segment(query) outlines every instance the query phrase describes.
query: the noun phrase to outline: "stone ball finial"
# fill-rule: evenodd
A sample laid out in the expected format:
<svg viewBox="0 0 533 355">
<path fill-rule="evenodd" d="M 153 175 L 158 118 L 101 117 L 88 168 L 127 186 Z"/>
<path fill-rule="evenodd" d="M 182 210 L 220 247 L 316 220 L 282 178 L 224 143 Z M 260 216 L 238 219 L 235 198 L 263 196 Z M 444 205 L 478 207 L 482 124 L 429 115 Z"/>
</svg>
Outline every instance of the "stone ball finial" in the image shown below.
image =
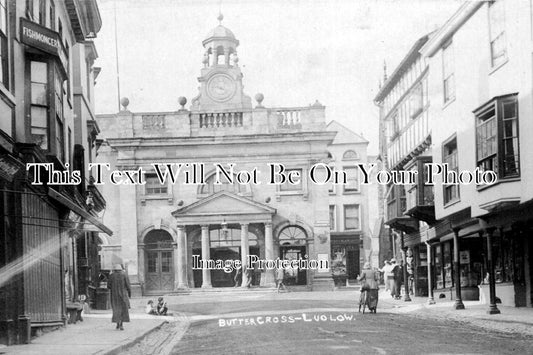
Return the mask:
<svg viewBox="0 0 533 355">
<path fill-rule="evenodd" d="M 181 96 L 178 98 L 178 102 L 181 106 L 181 109 L 184 109 L 185 104 L 186 106 L 187 101 L 186 97 Z"/>
<path fill-rule="evenodd" d="M 262 107 L 262 103 L 264 99 L 264 95 L 261 93 L 257 93 L 255 96 L 255 100 L 257 101 L 258 105 L 258 107 Z"/>
<path fill-rule="evenodd" d="M 128 98 L 127 97 L 123 97 L 122 99 L 121 97 L 120 104 L 123 106 L 124 110 L 127 110 L 127 108 L 130 102 Z"/>
<path fill-rule="evenodd" d="M 217 19 L 219 22 L 220 24 L 224 18 L 223 14 L 221 13 L 220 12 L 217 18 Z"/>
</svg>

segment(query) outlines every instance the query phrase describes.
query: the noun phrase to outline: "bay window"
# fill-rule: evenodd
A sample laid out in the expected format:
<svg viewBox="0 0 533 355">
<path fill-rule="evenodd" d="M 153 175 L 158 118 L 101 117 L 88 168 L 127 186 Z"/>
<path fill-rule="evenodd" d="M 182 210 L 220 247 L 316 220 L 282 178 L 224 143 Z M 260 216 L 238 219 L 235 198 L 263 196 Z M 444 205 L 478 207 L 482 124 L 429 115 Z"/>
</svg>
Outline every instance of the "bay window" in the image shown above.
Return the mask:
<svg viewBox="0 0 533 355">
<path fill-rule="evenodd" d="M 44 150 L 48 150 L 49 146 L 48 133 L 49 135 L 48 116 L 49 109 L 48 90 L 48 65 L 46 62 L 34 61 L 30 61 L 30 85 L 31 95 L 30 108 L 31 130 L 31 141 Z"/>
<path fill-rule="evenodd" d="M 518 102 L 516 94 L 512 94 L 495 98 L 486 104 L 474 111 L 476 122 L 476 142 L 477 166 L 484 170 L 491 170 L 497 173 L 499 179 L 511 178 L 520 176 L 519 161 L 518 111 Z"/>
</svg>

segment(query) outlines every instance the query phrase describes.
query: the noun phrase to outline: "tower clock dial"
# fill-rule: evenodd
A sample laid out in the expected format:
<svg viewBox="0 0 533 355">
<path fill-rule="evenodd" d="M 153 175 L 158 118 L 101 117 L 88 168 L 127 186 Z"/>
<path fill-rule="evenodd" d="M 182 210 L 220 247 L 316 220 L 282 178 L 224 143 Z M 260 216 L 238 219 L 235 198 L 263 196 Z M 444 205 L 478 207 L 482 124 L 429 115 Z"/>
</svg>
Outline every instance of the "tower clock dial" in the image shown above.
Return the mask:
<svg viewBox="0 0 533 355">
<path fill-rule="evenodd" d="M 214 100 L 220 102 L 225 101 L 229 99 L 234 95 L 236 87 L 234 80 L 230 76 L 223 74 L 216 74 L 208 80 L 207 87 L 207 92 L 210 97 Z"/>
</svg>

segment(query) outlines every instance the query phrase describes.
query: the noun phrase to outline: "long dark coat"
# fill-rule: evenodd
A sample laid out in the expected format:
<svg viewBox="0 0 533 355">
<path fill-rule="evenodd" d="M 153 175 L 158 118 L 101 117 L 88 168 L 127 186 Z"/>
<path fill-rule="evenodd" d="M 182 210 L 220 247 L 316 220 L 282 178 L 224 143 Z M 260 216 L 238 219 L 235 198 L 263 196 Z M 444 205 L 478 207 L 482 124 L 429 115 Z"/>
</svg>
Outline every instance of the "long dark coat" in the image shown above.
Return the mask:
<svg viewBox="0 0 533 355">
<path fill-rule="evenodd" d="M 131 293 L 130 284 L 127 275 L 122 271 L 114 271 L 109 277 L 107 286 L 111 291 L 111 303 L 113 312 L 112 321 L 116 323 L 123 322 L 130 322 L 129 313 L 128 309 L 130 308 L 129 296 L 131 298 Z"/>
</svg>

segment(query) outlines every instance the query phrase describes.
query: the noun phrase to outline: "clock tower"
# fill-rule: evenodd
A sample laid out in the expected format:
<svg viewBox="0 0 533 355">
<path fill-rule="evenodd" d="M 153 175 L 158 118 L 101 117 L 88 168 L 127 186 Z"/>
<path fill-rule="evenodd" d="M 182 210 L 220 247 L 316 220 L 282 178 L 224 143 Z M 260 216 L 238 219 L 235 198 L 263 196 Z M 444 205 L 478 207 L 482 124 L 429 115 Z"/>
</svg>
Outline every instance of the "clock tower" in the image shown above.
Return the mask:
<svg viewBox="0 0 533 355">
<path fill-rule="evenodd" d="M 199 95 L 192 100 L 191 109 L 192 113 L 223 112 L 241 112 L 252 109 L 251 98 L 243 93 L 242 79 L 243 75 L 239 66 L 239 59 L 237 53 L 237 48 L 239 43 L 232 31 L 222 25 L 223 16 L 221 13 L 218 17 L 219 25 L 210 31 L 206 39 L 202 43 L 205 50 L 203 58 L 203 67 L 201 70 L 201 75 L 198 79 L 200 83 L 199 91 Z"/>
</svg>

